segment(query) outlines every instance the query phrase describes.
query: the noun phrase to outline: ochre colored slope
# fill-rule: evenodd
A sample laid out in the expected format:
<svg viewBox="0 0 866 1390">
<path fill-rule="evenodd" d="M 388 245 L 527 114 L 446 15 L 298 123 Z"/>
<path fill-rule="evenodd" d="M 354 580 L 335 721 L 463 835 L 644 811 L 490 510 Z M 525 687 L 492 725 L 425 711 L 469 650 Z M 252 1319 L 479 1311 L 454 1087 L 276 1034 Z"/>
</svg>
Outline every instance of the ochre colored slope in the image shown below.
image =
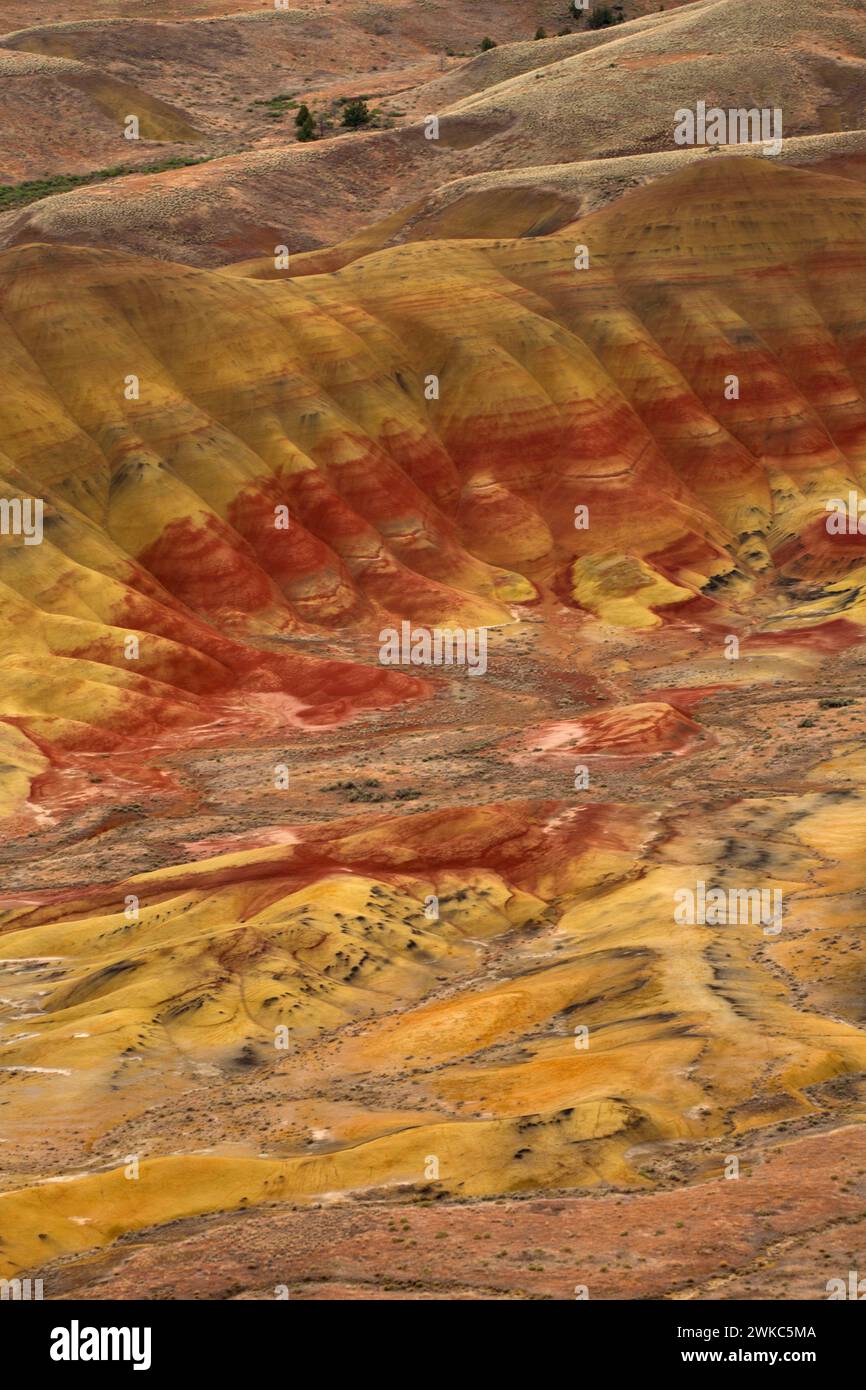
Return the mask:
<svg viewBox="0 0 866 1390">
<path fill-rule="evenodd" d="M 105 1244 L 126 1231 L 219 1209 L 387 1188 L 467 1197 L 545 1188 L 646 1185 L 641 1146 L 684 1140 L 705 1144 L 817 1113 L 818 1087 L 865 1069 L 866 1039 L 862 1025 L 836 1016 L 844 980 L 834 979 L 825 996 L 791 993 L 791 981 L 810 979 L 820 941 L 832 933 L 838 957 L 857 945 L 856 903 L 862 796 L 842 804 L 814 792 L 777 807 L 755 800 L 703 818 L 632 809 L 510 803 L 463 812 L 374 821 L 367 830 L 298 830 L 297 843 L 137 877 L 79 901 L 7 910 L 3 922 L 4 987 L 15 1012 L 1 1034 L 4 1092 L 13 1102 L 16 1150 L 31 1126 L 73 1106 L 101 1133 L 137 1113 L 137 1146 L 158 1084 L 163 1102 L 200 1104 L 201 1079 L 216 1064 L 244 1096 L 234 1125 L 260 1152 L 186 1154 L 152 1131 L 135 1181 L 119 1165 L 63 1183 L 34 1183 L 1 1196 L 4 1270 Z M 767 937 L 757 924 L 672 926 L 673 896 L 684 880 L 737 875 L 720 846 L 725 842 L 746 860 L 758 842 L 767 858 L 762 881 L 786 894 L 785 936 Z M 313 1153 L 299 1149 L 310 1112 L 321 1126 Z M 126 903 L 133 891 L 141 904 L 137 920 L 98 902 Z M 283 1096 L 261 1132 L 258 1100 Z M 424 916 L 431 892 L 439 898 L 439 920 Z M 862 978 L 862 961 L 849 964 L 851 982 Z"/>
<path fill-rule="evenodd" d="M 455 1203 L 395 1204 L 386 1200 L 298 1207 L 271 1204 L 267 1208 L 206 1217 L 183 1226 L 167 1263 L 165 1231 L 158 1229 L 96 1256 L 86 1255 L 53 1270 L 55 1297 L 96 1299 L 186 1298 L 272 1300 L 277 1278 L 293 1300 L 507 1300 L 541 1298 L 574 1301 L 576 1277 L 589 1287 L 592 1299 L 826 1299 L 827 1264 L 842 1270 L 856 1262 L 863 1239 L 862 1127 L 851 1125 L 791 1140 L 749 1136 L 736 1143 L 740 1180 L 726 1181 L 727 1152 L 705 1148 L 693 1169 L 675 1166 L 664 1189 L 625 1196 L 622 1191 Z M 826 1223 L 827 1197 L 833 1191 L 835 1219 Z"/>
</svg>

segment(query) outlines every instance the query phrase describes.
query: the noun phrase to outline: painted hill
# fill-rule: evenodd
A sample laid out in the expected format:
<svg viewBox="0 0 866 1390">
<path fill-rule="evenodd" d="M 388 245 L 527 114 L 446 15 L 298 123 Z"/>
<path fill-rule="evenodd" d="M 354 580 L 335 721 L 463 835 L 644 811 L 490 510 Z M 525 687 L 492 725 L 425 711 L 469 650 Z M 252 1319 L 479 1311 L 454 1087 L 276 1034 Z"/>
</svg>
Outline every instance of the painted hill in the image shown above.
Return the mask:
<svg viewBox="0 0 866 1390">
<path fill-rule="evenodd" d="M 598 31 L 528 41 L 530 19 L 554 28 L 557 5 L 300 1 L 288 24 L 218 3 L 70 7 L 68 23 L 33 26 L 32 8 L 17 0 L 0 64 L 23 64 L 11 108 L 76 77 L 50 158 L 73 157 L 98 92 L 144 93 L 194 127 L 189 146 L 219 156 L 184 170 L 133 175 L 12 209 L 0 223 L 0 1114 L 0 1270 L 44 1273 L 47 1297 L 271 1297 L 279 1279 L 294 1297 L 570 1297 L 583 1276 L 595 1297 L 825 1296 L 825 1256 L 853 1269 L 862 1219 L 866 1028 L 862 893 L 866 540 L 857 525 L 828 529 L 828 508 L 866 490 L 866 139 L 858 103 L 865 9 L 853 2 L 705 0 Z M 322 102 L 337 100 L 353 51 L 371 95 L 401 98 L 394 125 L 290 146 L 265 110 L 289 63 Z M 781 155 L 674 148 L 661 129 L 682 101 L 747 99 L 786 98 Z M 382 661 L 383 631 L 470 630 L 484 645 L 484 670 Z M 438 55 L 449 25 L 476 45 L 481 18 L 502 43 L 480 57 Z M 431 103 L 442 116 L 439 143 L 422 138 Z M 726 901 L 724 920 L 706 913 L 707 892 Z"/>
<path fill-rule="evenodd" d="M 4 985 L 14 1012 L 0 1034 L 3 1095 L 13 1101 L 6 1172 L 19 1183 L 0 1195 L 0 1266 L 6 1273 L 101 1249 L 124 1234 L 206 1214 L 274 1204 L 399 1199 L 401 1211 L 456 1199 L 613 1186 L 637 1203 L 660 1188 L 677 1217 L 689 1204 L 662 1165 L 696 1145 L 700 1178 L 725 1190 L 723 1156 L 751 1142 L 758 1125 L 814 1126 L 822 1093 L 831 1116 L 845 1103 L 832 1094 L 833 1079 L 861 1076 L 866 1059 L 863 1024 L 836 1016 L 847 991 L 862 977 L 862 963 L 842 959 L 856 944 L 857 825 L 863 821 L 862 795 L 841 807 L 809 793 L 778 806 L 740 804 L 710 821 L 629 808 L 514 803 L 300 832 L 292 846 L 249 852 L 115 883 L 94 895 L 30 901 L 3 913 Z M 769 847 L 765 877 L 787 895 L 787 938 L 765 947 L 778 973 L 773 981 L 751 925 L 671 927 L 670 901 L 685 877 L 732 871 L 706 862 L 714 830 L 746 858 L 756 843 Z M 90 1144 L 65 1182 L 38 1182 L 45 1155 L 27 1152 L 27 1132 L 71 1108 Z M 831 939 L 840 947 L 832 976 L 815 987 L 816 956 Z M 168 1270 L 187 1231 L 165 1234 L 163 1257 Z M 55 1140 L 59 1157 L 79 1144 L 66 1133 Z M 652 843 L 656 860 L 639 873 L 641 856 Z M 179 1273 L 202 1289 L 208 1276 Z M 831 843 L 841 862 L 822 859 Z"/>
<path fill-rule="evenodd" d="M 348 628 L 364 633 L 363 668 L 346 688 L 398 696 L 412 685 L 376 665 L 382 619 L 497 626 L 546 586 L 566 601 L 625 622 L 622 605 L 645 593 L 642 625 L 659 612 L 723 625 L 774 574 L 836 582 L 831 609 L 857 619 L 863 538 L 827 535 L 825 503 L 862 483 L 866 432 L 857 282 L 866 254 L 866 191 L 851 182 L 747 160 L 718 158 L 648 187 L 550 237 L 525 241 L 417 243 L 371 255 L 328 275 L 262 281 L 157 264 L 106 251 L 26 247 L 0 261 L 0 299 L 11 390 L 0 403 L 0 442 L 6 491 L 31 491 L 46 500 L 45 541 L 38 547 L 8 535 L 0 548 L 0 577 L 6 589 L 5 690 L 19 691 L 37 632 L 45 675 L 1 708 L 25 733 L 66 744 L 116 727 L 130 698 L 141 700 L 141 728 L 204 723 L 199 701 L 244 682 L 272 681 L 305 704 L 322 685 L 308 657 L 256 656 L 242 643 L 253 638 Z M 136 665 L 124 655 L 130 632 L 142 645 Z M 575 248 L 583 245 L 589 268 L 575 269 Z"/>
</svg>

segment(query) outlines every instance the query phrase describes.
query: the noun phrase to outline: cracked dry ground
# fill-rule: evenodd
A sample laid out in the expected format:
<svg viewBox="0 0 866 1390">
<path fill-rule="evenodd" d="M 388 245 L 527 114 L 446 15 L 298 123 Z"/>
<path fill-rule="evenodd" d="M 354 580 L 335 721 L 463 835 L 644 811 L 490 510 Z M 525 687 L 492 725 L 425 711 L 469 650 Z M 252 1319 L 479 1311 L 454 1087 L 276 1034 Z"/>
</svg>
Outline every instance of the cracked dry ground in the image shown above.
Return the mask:
<svg viewBox="0 0 866 1390">
<path fill-rule="evenodd" d="M 443 679 L 425 704 L 317 734 L 266 736 L 165 757 L 162 815 L 139 815 L 140 786 L 118 774 L 113 756 L 81 755 L 65 789 L 64 816 L 41 832 L 42 853 L 6 847 L 2 991 L 12 1017 L 3 1029 L 1 1249 L 8 1267 L 41 1274 L 49 1297 L 321 1298 L 572 1298 L 585 1285 L 593 1298 L 826 1298 L 826 1280 L 862 1266 L 866 1210 L 863 895 L 862 647 L 818 628 L 783 641 L 765 633 L 744 641 L 739 662 L 724 661 L 717 640 L 688 627 L 654 630 L 650 661 L 643 636 L 592 627 L 593 659 L 577 672 L 571 653 L 587 646 L 587 620 L 564 610 L 519 624 L 492 643 L 487 676 Z M 785 927 L 674 925 L 673 893 L 699 880 L 782 890 Z M 266 774 L 280 759 L 290 767 L 289 788 L 276 793 Z M 140 919 L 128 922 L 121 907 L 131 892 L 140 898 Z M 590 768 L 590 789 L 574 791 L 575 764 Z M 423 914 L 430 893 L 439 896 L 439 923 Z M 273 1045 L 279 1025 L 288 1026 L 288 1050 Z"/>
</svg>

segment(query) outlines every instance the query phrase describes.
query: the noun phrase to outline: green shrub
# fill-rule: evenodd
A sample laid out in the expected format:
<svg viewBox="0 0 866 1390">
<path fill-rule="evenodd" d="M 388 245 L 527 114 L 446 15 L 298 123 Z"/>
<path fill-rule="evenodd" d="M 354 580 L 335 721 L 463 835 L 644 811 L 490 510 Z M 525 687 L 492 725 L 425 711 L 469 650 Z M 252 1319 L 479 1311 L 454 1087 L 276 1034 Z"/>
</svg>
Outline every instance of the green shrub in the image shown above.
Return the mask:
<svg viewBox="0 0 866 1390">
<path fill-rule="evenodd" d="M 488 51 L 497 46 L 494 40 L 489 37 L 482 38 L 480 45 L 480 49 L 483 51 Z"/>
<path fill-rule="evenodd" d="M 351 128 L 357 128 L 368 123 L 370 119 L 370 112 L 366 101 L 360 97 L 348 102 L 344 108 L 342 122 L 343 126 Z"/>
<path fill-rule="evenodd" d="M 192 158 L 172 157 L 152 164 L 132 165 L 118 165 L 85 174 L 58 174 L 15 184 L 0 184 L 0 211 L 22 206 L 46 197 L 67 192 L 76 188 L 128 175 L 143 173 L 158 173 L 207 162 L 210 156 L 190 157 Z"/>
</svg>

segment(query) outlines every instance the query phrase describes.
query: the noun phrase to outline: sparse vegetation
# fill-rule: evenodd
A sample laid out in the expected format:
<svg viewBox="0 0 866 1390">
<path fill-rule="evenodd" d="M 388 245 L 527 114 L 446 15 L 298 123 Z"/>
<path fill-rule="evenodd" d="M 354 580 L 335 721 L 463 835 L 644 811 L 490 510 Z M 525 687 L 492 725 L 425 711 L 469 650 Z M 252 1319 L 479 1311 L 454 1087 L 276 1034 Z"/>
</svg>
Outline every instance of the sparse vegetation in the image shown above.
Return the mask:
<svg viewBox="0 0 866 1390">
<path fill-rule="evenodd" d="M 546 30 L 543 27 L 539 26 L 536 31 L 534 35 L 534 40 L 544 40 L 547 36 Z"/>
<path fill-rule="evenodd" d="M 488 51 L 497 46 L 494 40 L 488 36 L 485 36 L 480 43 L 480 49 L 483 51 Z"/>
<path fill-rule="evenodd" d="M 608 6 L 604 5 L 594 9 L 587 17 L 587 28 L 594 30 L 625 22 L 625 16 L 621 5 Z"/>
<path fill-rule="evenodd" d="M 128 175 L 158 173 L 208 162 L 210 155 L 190 158 L 174 157 L 151 164 L 114 166 L 87 174 L 58 174 L 35 180 L 26 181 L 16 184 L 0 185 L 0 211 L 25 205 L 43 198 L 71 191 L 76 188 Z"/>
<path fill-rule="evenodd" d="M 263 114 L 272 119 L 280 119 L 287 111 L 298 107 L 298 101 L 290 94 L 280 94 L 270 98 L 257 99 L 247 108 L 251 111 L 258 107 L 265 108 Z"/>
</svg>

